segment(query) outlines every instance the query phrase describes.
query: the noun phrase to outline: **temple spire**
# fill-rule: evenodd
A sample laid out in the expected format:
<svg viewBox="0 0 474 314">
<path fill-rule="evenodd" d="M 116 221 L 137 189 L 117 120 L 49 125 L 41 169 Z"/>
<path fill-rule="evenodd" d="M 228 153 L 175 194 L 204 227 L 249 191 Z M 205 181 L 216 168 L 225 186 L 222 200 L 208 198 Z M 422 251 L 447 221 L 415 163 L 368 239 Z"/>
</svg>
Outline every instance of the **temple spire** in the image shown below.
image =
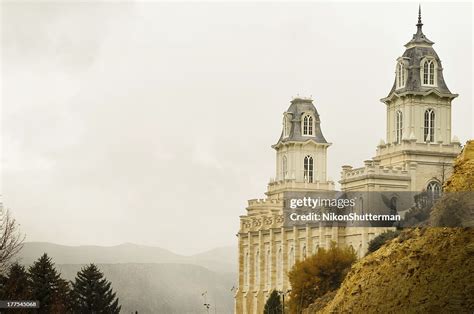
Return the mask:
<svg viewBox="0 0 474 314">
<path fill-rule="evenodd" d="M 423 25 L 421 17 L 421 4 L 419 4 L 418 19 L 418 23 L 416 24 L 417 28 L 417 32 L 418 34 L 422 33 L 422 27 Z"/>
</svg>

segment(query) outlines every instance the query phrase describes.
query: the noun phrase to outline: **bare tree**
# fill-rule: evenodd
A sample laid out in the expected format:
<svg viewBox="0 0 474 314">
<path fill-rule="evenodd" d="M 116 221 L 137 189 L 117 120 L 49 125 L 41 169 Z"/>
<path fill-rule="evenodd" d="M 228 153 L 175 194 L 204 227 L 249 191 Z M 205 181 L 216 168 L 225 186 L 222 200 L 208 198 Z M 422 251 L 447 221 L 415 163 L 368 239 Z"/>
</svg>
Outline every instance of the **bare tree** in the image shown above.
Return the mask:
<svg viewBox="0 0 474 314">
<path fill-rule="evenodd" d="M 14 257 L 22 248 L 25 236 L 20 233 L 19 227 L 15 219 L 11 215 L 8 209 L 4 209 L 0 202 L 0 273 L 4 272 Z"/>
</svg>

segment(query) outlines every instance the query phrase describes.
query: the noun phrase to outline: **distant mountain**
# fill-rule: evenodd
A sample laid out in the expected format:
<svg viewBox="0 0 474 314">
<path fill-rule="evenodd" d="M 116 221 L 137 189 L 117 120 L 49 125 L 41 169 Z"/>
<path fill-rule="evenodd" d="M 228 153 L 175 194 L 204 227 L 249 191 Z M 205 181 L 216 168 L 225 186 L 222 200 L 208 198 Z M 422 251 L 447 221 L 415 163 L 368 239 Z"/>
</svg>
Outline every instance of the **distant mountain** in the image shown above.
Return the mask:
<svg viewBox="0 0 474 314">
<path fill-rule="evenodd" d="M 212 271 L 236 273 L 237 269 L 237 248 L 233 247 L 226 247 L 218 248 L 202 253 L 190 256 L 178 255 L 168 250 L 157 247 L 132 244 L 128 243 L 115 246 L 69 246 L 61 245 L 45 242 L 26 242 L 18 256 L 23 264 L 30 264 L 45 252 L 52 257 L 56 264 L 80 264 L 95 263 L 100 264 L 123 263 L 170 263 L 193 264 L 205 267 Z"/>
<path fill-rule="evenodd" d="M 233 296 L 232 287 L 236 285 L 237 259 L 237 249 L 233 247 L 218 248 L 202 253 L 190 256 L 183 256 L 161 248 L 131 244 L 123 244 L 109 247 L 101 246 L 67 246 L 43 242 L 26 242 L 19 254 L 19 261 L 23 264 L 30 265 L 44 253 L 48 253 L 65 280 L 73 280 L 80 268 L 89 263 L 95 263 L 104 273 L 107 279 L 112 282 L 113 289 L 116 291 L 122 305 L 122 313 L 164 313 L 168 314 L 179 313 L 205 313 L 204 301 L 211 304 L 210 313 L 233 313 Z M 206 291 L 206 301 L 202 294 Z"/>
</svg>

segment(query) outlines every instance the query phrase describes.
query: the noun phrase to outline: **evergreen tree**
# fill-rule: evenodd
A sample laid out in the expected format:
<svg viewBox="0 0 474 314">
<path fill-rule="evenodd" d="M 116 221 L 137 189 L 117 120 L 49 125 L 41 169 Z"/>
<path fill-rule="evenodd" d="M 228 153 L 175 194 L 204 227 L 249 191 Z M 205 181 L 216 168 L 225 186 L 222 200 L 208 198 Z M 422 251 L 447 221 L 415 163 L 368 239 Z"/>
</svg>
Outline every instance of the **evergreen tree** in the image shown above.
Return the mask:
<svg viewBox="0 0 474 314">
<path fill-rule="evenodd" d="M 0 277 L 0 300 L 31 300 L 31 293 L 29 288 L 28 279 L 28 275 L 26 271 L 25 267 L 17 263 L 15 263 L 10 266 L 9 270 L 6 275 Z M 31 313 L 30 309 L 5 309 L 4 312 L 7 313 L 15 313 L 20 314 L 25 313 Z"/>
<path fill-rule="evenodd" d="M 1 300 L 28 300 L 30 297 L 30 292 L 28 282 L 28 276 L 25 267 L 17 263 L 13 263 L 10 267 L 9 271 L 6 276 L 3 276 L 1 283 Z"/>
<path fill-rule="evenodd" d="M 78 272 L 72 287 L 73 308 L 75 313 L 103 313 L 112 314 L 119 313 L 121 308 L 116 297 L 116 293 L 111 289 L 111 283 L 107 281 L 103 274 L 93 263 L 84 267 Z"/>
<path fill-rule="evenodd" d="M 57 308 L 67 307 L 68 300 L 62 296 L 63 285 L 64 281 L 60 278 L 60 274 L 56 270 L 50 256 L 49 258 L 45 252 L 29 269 L 28 274 L 32 299 L 40 301 L 40 308 L 38 309 L 38 313 L 62 313 Z"/>
<path fill-rule="evenodd" d="M 264 314 L 281 314 L 282 312 L 282 305 L 280 300 L 280 296 L 279 296 L 277 291 L 273 290 L 268 299 L 264 307 Z"/>
</svg>

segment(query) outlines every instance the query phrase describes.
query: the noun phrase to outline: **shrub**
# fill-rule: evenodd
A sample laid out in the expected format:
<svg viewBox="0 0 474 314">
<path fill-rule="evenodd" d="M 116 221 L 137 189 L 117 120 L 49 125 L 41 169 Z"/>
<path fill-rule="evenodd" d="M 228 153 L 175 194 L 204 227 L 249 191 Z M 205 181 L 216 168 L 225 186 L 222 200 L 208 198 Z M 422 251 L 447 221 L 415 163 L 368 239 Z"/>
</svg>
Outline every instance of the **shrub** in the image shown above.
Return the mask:
<svg viewBox="0 0 474 314">
<path fill-rule="evenodd" d="M 379 235 L 370 241 L 368 245 L 368 252 L 367 254 L 374 252 L 377 250 L 388 241 L 393 239 L 399 236 L 400 232 L 399 230 L 391 231 L 393 230 L 388 230 Z"/>
<path fill-rule="evenodd" d="M 296 263 L 288 275 L 292 288 L 288 304 L 291 313 L 300 313 L 318 298 L 324 295 L 328 292 L 335 290 L 340 286 L 351 266 L 357 259 L 355 252 L 351 247 L 338 247 L 333 242 L 328 250 L 320 248 L 316 254 L 300 262 Z"/>
</svg>

